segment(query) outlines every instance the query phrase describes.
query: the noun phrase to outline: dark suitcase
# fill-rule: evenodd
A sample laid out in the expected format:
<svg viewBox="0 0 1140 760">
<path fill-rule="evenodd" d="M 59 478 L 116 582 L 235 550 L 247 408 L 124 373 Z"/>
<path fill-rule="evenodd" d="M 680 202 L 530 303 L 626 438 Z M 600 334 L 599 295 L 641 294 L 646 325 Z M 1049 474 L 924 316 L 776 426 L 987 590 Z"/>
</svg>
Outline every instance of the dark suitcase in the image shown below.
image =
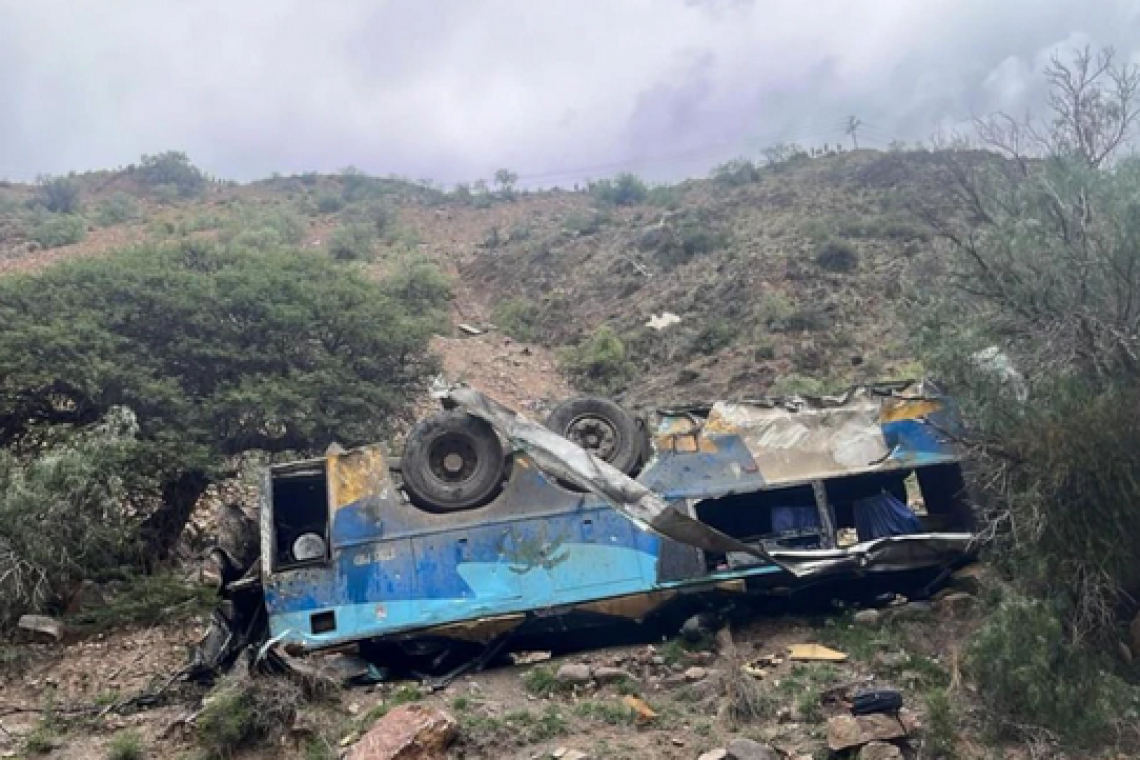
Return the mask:
<svg viewBox="0 0 1140 760">
<path fill-rule="evenodd" d="M 896 713 L 902 708 L 903 700 L 900 692 L 893 690 L 876 690 L 874 691 L 865 691 L 857 693 L 854 698 L 851 711 L 855 715 L 865 715 L 875 713 Z"/>
</svg>

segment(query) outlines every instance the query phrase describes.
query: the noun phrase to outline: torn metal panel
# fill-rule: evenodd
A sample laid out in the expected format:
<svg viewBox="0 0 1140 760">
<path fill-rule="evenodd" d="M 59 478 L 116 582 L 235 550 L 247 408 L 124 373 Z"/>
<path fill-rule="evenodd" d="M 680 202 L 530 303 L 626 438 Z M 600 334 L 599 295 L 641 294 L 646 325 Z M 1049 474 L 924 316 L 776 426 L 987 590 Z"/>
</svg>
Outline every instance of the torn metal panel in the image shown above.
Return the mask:
<svg viewBox="0 0 1140 760">
<path fill-rule="evenodd" d="M 955 428 L 953 412 L 945 399 L 933 394 L 921 383 L 857 386 L 841 396 L 718 402 L 706 408 L 659 412 L 654 441 L 659 461 L 652 474 L 653 489 L 670 496 L 712 496 L 863 473 L 957 461 L 958 455 L 944 431 Z"/>
<path fill-rule="evenodd" d="M 459 387 L 450 392 L 448 398 L 468 413 L 489 423 L 505 438 L 522 451 L 542 470 L 557 479 L 568 482 L 603 498 L 625 516 L 643 529 L 709 551 L 746 553 L 779 565 L 766 551 L 739 541 L 698 521 L 667 502 L 651 490 L 562 436 L 469 388 Z"/>
</svg>

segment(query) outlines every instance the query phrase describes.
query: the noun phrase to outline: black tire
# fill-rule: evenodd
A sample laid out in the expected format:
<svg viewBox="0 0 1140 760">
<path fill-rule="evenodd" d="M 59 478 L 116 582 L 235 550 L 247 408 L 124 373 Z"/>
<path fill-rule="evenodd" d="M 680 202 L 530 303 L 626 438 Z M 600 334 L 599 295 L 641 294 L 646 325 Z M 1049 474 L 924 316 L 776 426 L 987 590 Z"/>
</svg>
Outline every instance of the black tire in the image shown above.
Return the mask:
<svg viewBox="0 0 1140 760">
<path fill-rule="evenodd" d="M 409 433 L 401 460 L 401 468 L 404 488 L 413 503 L 426 511 L 447 512 L 476 508 L 492 500 L 501 490 L 504 470 L 504 453 L 499 439 L 489 424 L 462 411 L 455 410 L 438 413 L 419 423 Z"/>
<path fill-rule="evenodd" d="M 643 463 L 645 451 L 644 432 L 631 415 L 616 403 L 606 399 L 591 397 L 583 397 L 563 402 L 552 411 L 546 422 L 547 427 L 607 462 L 627 475 L 634 475 Z"/>
</svg>

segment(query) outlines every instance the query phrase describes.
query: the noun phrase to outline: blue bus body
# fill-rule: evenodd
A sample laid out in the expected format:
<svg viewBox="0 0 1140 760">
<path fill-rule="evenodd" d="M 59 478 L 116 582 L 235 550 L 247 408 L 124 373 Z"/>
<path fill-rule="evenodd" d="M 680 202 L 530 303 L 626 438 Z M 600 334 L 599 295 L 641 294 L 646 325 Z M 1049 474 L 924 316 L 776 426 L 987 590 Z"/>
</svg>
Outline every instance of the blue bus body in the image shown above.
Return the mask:
<svg viewBox="0 0 1140 760">
<path fill-rule="evenodd" d="M 261 512 L 262 578 L 271 636 L 298 650 L 318 650 L 371 640 L 428 633 L 484 642 L 538 615 L 551 616 L 574 610 L 641 619 L 680 593 L 711 588 L 747 589 L 794 585 L 798 580 L 777 564 L 752 557 L 714 554 L 644 530 L 600 497 L 568 489 L 538 468 L 523 450 L 514 452 L 506 485 L 492 502 L 476 509 L 440 514 L 417 508 L 400 490 L 397 469 L 375 446 L 270 468 L 265 475 Z M 864 387 L 843 399 L 796 405 L 756 402 L 657 413 L 652 429 L 653 455 L 636 479 L 695 518 L 735 537 L 813 567 L 844 559 L 848 553 L 899 532 L 882 533 L 864 518 L 884 503 L 897 512 L 900 502 L 916 509 L 901 516 L 910 543 L 906 562 L 944 565 L 958 555 L 971 528 L 968 508 L 963 504 L 959 457 L 948 434 L 957 425 L 950 403 L 915 386 Z M 318 531 L 328 546 L 322 556 L 297 562 L 289 553 L 294 537 L 305 531 Z M 931 536 L 929 555 L 909 550 Z"/>
</svg>

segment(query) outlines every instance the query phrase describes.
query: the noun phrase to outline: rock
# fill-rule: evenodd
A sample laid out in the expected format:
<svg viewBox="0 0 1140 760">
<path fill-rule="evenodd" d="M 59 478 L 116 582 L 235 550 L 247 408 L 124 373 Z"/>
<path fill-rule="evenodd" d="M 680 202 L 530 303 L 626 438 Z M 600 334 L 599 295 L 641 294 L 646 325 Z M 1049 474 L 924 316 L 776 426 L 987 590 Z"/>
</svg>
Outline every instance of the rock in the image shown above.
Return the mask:
<svg viewBox="0 0 1140 760">
<path fill-rule="evenodd" d="M 443 760 L 446 756 L 446 750 L 458 735 L 458 725 L 455 719 L 446 712 L 420 704 L 413 703 L 396 707 L 378 720 L 368 732 L 348 751 L 347 760 Z"/>
<path fill-rule="evenodd" d="M 634 680 L 634 676 L 628 671 L 621 668 L 604 666 L 596 668 L 593 672 L 593 678 L 602 684 L 620 682 L 628 680 L 630 681 Z"/>
<path fill-rule="evenodd" d="M 844 715 L 835 716 L 828 720 L 827 733 L 828 746 L 834 753 L 873 742 L 882 742 L 905 738 L 919 728 L 917 720 L 909 710 L 904 709 L 897 715 L 882 713 L 858 716 Z"/>
<path fill-rule="evenodd" d="M 874 609 L 866 609 L 856 612 L 853 619 L 855 623 L 860 625 L 875 626 L 880 625 L 882 618 L 882 613 Z"/>
<path fill-rule="evenodd" d="M 903 760 L 903 755 L 899 747 L 889 743 L 876 741 L 869 743 L 862 748 L 858 755 L 858 760 Z"/>
<path fill-rule="evenodd" d="M 775 750 L 763 744 L 744 737 L 738 737 L 731 740 L 726 746 L 727 760 L 780 760 L 779 756 Z"/>
<path fill-rule="evenodd" d="M 970 608 L 975 603 L 975 597 L 969 593 L 958 591 L 947 594 L 937 601 L 937 605 L 938 609 L 952 614 L 963 611 Z"/>
<path fill-rule="evenodd" d="M 728 757 L 726 748 L 716 748 L 699 755 L 698 760 L 724 760 Z"/>
<path fill-rule="evenodd" d="M 909 656 L 906 652 L 900 651 L 894 652 L 880 652 L 875 654 L 873 661 L 875 665 L 887 668 L 897 668 L 906 664 L 909 660 Z"/>
<path fill-rule="evenodd" d="M 561 683 L 568 684 L 584 684 L 589 682 L 591 678 L 591 672 L 588 665 L 580 663 L 568 663 L 559 667 L 556 673 L 556 680 Z"/>
<path fill-rule="evenodd" d="M 854 716 L 848 715 L 838 715 L 829 719 L 827 726 L 827 744 L 829 749 L 834 752 L 838 752 L 862 745 L 861 732 L 858 722 Z"/>
<path fill-rule="evenodd" d="M 565 747 L 559 747 L 552 751 L 551 756 L 557 760 L 561 760 L 566 754 L 569 750 Z"/>
<path fill-rule="evenodd" d="M 20 617 L 17 624 L 18 628 L 58 641 L 63 638 L 64 627 L 61 621 L 45 616 L 28 614 Z"/>
<path fill-rule="evenodd" d="M 721 696 L 724 692 L 724 677 L 721 672 L 714 670 L 710 670 L 705 678 L 691 685 L 691 689 L 695 696 L 700 700 Z"/>
<path fill-rule="evenodd" d="M 951 575 L 949 586 L 975 595 L 981 592 L 986 578 L 987 572 L 984 565 L 977 563 L 961 568 Z"/>
<path fill-rule="evenodd" d="M 680 630 L 680 635 L 685 639 L 691 642 L 700 642 L 715 634 L 720 627 L 718 618 L 710 613 L 700 613 L 689 618 L 684 622 Z"/>
<path fill-rule="evenodd" d="M 684 671 L 683 675 L 685 680 L 690 682 L 694 682 L 702 680 L 707 676 L 708 672 L 705 668 L 694 666 Z"/>
<path fill-rule="evenodd" d="M 891 620 L 916 620 L 929 616 L 932 611 L 932 605 L 928 602 L 910 602 L 903 605 L 889 609 L 887 614 Z"/>
<path fill-rule="evenodd" d="M 587 760 L 588 756 L 585 752 L 575 749 L 571 749 L 563 755 L 562 760 Z"/>
</svg>

